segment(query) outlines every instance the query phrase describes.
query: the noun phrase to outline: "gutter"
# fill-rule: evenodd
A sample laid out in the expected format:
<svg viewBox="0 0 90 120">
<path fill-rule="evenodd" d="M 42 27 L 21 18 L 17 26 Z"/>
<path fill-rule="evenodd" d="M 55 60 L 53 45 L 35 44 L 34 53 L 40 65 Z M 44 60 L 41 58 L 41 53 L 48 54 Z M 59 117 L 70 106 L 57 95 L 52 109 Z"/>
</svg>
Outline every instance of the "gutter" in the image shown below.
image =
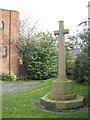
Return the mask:
<svg viewBox="0 0 90 120">
<path fill-rule="evenodd" d="M 9 18 L 10 16 L 9 23 L 9 76 L 11 73 L 11 9 L 10 11 L 10 15 Z"/>
</svg>

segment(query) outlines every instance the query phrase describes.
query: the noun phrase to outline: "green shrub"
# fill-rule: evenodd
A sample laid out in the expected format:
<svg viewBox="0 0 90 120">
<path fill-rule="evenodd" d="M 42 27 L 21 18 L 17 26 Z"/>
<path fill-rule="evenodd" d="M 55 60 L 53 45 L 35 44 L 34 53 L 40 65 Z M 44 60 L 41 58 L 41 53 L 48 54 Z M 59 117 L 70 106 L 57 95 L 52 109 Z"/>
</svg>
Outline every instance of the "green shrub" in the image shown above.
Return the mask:
<svg viewBox="0 0 90 120">
<path fill-rule="evenodd" d="M 75 61 L 72 59 L 71 60 L 70 53 L 67 49 L 66 54 L 66 72 L 67 76 L 71 76 L 72 74 L 72 69 Z"/>
<path fill-rule="evenodd" d="M 88 87 L 82 90 L 82 95 L 84 98 L 84 106 L 88 107 L 89 104 L 88 101 L 89 103 L 88 98 L 89 96 L 88 91 Z"/>
<path fill-rule="evenodd" d="M 40 45 L 42 46 L 36 47 L 36 45 L 34 51 L 31 51 L 29 55 L 26 59 L 25 61 L 26 67 L 27 75 L 29 75 L 29 78 L 32 79 L 38 79 L 36 80 L 40 79 L 38 80 L 43 79 L 47 79 L 51 77 L 55 77 L 57 73 L 57 60 L 56 56 L 57 57 L 54 51 L 55 50 L 51 50 L 47 49 L 47 47 Z"/>
<path fill-rule="evenodd" d="M 16 81 L 17 79 L 17 77 L 14 73 L 10 73 L 12 74 L 10 75 L 12 79 L 12 81 Z"/>
<path fill-rule="evenodd" d="M 29 41 L 27 45 L 25 50 L 27 51 L 23 52 L 23 51 L 25 47 L 26 46 L 21 46 L 22 48 L 23 49 L 19 48 L 21 49 L 21 53 L 23 53 L 23 64 L 25 67 L 26 75 L 28 76 L 27 78 L 34 80 L 40 80 L 47 79 L 52 77 L 56 77 L 57 75 L 57 69 L 58 71 L 57 67 L 58 61 L 57 63 L 58 59 L 58 49 L 56 45 L 56 40 L 57 39 L 53 38 L 52 34 L 48 32 L 46 33 L 41 32 L 40 34 L 39 32 L 35 38 L 35 40 L 32 40 L 32 38 L 29 40 L 27 41 Z"/>
<path fill-rule="evenodd" d="M 2 73 L 2 81 L 16 81 L 17 79 L 16 75 L 13 73 L 10 74 L 12 75 Z"/>
<path fill-rule="evenodd" d="M 79 54 L 76 59 L 75 62 L 74 66 L 72 70 L 72 75 L 73 79 L 80 83 L 84 83 L 87 84 L 88 82 L 88 54 L 84 52 L 83 52 Z"/>
<path fill-rule="evenodd" d="M 2 81 L 12 81 L 12 77 L 8 74 L 6 74 L 2 73 Z"/>
<path fill-rule="evenodd" d="M 17 77 L 17 81 L 22 80 L 30 80 L 30 76 L 26 75 L 19 75 L 21 76 Z"/>
</svg>

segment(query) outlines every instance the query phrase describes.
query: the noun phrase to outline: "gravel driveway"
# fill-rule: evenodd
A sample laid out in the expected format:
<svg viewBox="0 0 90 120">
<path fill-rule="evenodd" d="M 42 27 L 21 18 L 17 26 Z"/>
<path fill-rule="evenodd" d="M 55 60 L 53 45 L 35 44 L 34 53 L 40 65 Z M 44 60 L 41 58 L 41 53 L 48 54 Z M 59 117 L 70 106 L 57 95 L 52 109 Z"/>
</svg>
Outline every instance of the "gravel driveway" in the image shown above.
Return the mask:
<svg viewBox="0 0 90 120">
<path fill-rule="evenodd" d="M 7 93 L 19 91 L 30 88 L 40 83 L 41 82 L 2 82 L 2 94 L 7 94 Z M 1 84 L 1 83 L 0 82 L 0 84 Z"/>
</svg>

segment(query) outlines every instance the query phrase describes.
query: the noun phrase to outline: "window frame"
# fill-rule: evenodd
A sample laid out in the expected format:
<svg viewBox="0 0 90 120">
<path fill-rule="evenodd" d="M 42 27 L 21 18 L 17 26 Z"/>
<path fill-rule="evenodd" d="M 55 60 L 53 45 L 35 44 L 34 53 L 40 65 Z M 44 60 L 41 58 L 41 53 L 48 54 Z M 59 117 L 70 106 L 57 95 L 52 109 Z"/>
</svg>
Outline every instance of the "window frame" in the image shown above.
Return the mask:
<svg viewBox="0 0 90 120">
<path fill-rule="evenodd" d="M 0 25 L 0 29 L 3 30 L 4 30 L 4 21 L 1 21 Z"/>
<path fill-rule="evenodd" d="M 2 48 L 2 57 L 7 57 L 7 48 L 8 47 L 4 46 Z"/>
</svg>

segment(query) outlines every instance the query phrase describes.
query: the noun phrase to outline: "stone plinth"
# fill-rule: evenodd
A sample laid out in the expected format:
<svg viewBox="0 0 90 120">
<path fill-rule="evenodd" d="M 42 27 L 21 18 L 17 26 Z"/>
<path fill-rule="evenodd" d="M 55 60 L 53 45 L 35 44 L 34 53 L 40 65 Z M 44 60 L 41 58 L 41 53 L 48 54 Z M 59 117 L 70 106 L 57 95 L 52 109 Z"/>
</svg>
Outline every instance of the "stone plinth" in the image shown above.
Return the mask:
<svg viewBox="0 0 90 120">
<path fill-rule="evenodd" d="M 76 96 L 77 95 L 73 92 L 72 81 L 70 80 L 66 81 L 53 81 L 52 84 L 52 90 L 50 94 L 49 92 L 49 98 L 53 99 L 54 100 L 70 100 L 75 98 Z"/>
<path fill-rule="evenodd" d="M 60 100 L 56 101 L 58 100 L 53 100 L 48 97 L 48 95 L 44 95 L 46 96 L 42 97 L 40 101 L 41 105 L 43 105 L 44 108 L 46 108 L 54 110 L 62 110 L 73 109 L 78 108 L 83 106 L 83 101 L 84 97 L 80 96 L 77 95 L 75 99 L 71 100 L 65 100 L 61 101 L 63 100 Z"/>
</svg>

